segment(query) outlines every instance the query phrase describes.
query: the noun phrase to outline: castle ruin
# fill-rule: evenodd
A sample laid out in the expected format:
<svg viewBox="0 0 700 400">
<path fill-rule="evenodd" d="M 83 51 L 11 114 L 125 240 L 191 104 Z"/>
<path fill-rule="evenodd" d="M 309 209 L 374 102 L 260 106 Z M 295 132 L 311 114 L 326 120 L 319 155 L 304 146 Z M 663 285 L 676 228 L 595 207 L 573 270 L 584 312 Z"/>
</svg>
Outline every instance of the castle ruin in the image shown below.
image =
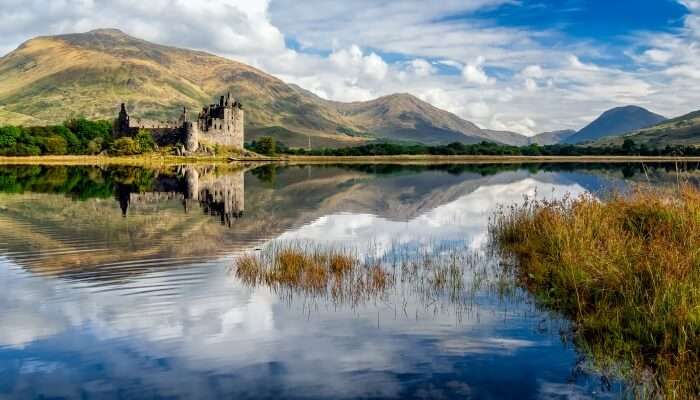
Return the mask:
<svg viewBox="0 0 700 400">
<path fill-rule="evenodd" d="M 156 142 L 160 145 L 182 145 L 187 152 L 195 152 L 200 149 L 202 144 L 212 145 L 216 144 L 228 146 L 242 150 L 244 145 L 244 111 L 241 103 L 231 98 L 231 94 L 229 93 L 225 96 L 221 96 L 218 104 L 213 104 L 203 108 L 197 117 L 196 121 L 189 121 L 188 110 L 185 108 L 177 121 L 160 121 L 131 118 L 126 110 L 126 106 L 123 102 L 118 116 L 115 133 L 119 137 L 133 137 L 142 129 L 150 132 Z"/>
</svg>

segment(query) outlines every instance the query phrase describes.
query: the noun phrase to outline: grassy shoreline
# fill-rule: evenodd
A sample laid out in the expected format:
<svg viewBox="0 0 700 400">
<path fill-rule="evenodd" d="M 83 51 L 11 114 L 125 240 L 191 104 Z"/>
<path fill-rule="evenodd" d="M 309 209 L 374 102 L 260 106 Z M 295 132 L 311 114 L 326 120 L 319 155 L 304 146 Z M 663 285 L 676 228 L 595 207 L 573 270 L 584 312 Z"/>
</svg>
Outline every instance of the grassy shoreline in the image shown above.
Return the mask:
<svg viewBox="0 0 700 400">
<path fill-rule="evenodd" d="M 544 307 L 563 314 L 575 323 L 575 339 L 579 348 L 589 355 L 595 367 L 625 376 L 642 386 L 638 397 L 693 398 L 700 395 L 700 190 L 682 185 L 671 193 L 645 188 L 626 196 L 614 195 L 602 202 L 589 195 L 578 198 L 554 201 L 526 200 L 524 204 L 501 210 L 492 220 L 490 232 L 493 242 L 506 257 L 510 257 L 521 282 Z"/>
<path fill-rule="evenodd" d="M 511 163 L 653 163 L 684 162 L 700 162 L 700 157 L 652 157 L 630 156 L 447 156 L 425 155 L 367 156 L 298 156 L 258 157 L 204 156 L 177 156 L 149 155 L 127 156 L 100 156 L 67 155 L 63 156 L 0 156 L 0 165 L 123 165 L 142 166 L 163 165 L 244 163 L 267 162 L 289 164 L 369 164 L 375 163 L 390 164 L 427 164 L 442 163 L 446 164 Z"/>
<path fill-rule="evenodd" d="M 257 158 L 251 157 L 233 161 L 227 156 L 167 156 L 153 155 L 121 156 L 88 156 L 76 155 L 54 156 L 0 156 L 0 165 L 114 165 L 137 166 L 160 166 L 190 164 L 228 164 L 233 162 L 250 163 L 270 161 L 270 158 Z"/>
<path fill-rule="evenodd" d="M 544 162 L 579 163 L 628 163 L 632 162 L 643 163 L 694 162 L 700 162 L 700 157 L 671 157 L 663 156 L 655 157 L 633 156 L 479 156 L 471 155 L 467 156 L 457 155 L 451 156 L 429 155 L 397 155 L 395 156 L 288 156 L 280 160 L 295 164 L 356 163 L 468 163 L 540 163 Z"/>
</svg>

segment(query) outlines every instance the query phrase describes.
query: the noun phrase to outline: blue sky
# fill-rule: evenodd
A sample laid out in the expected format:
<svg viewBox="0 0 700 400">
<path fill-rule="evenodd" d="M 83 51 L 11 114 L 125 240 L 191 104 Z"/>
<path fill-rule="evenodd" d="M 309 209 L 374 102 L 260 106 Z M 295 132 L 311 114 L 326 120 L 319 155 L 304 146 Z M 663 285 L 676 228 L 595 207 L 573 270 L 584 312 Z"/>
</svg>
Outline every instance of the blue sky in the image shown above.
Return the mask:
<svg viewBox="0 0 700 400">
<path fill-rule="evenodd" d="M 670 31 L 683 27 L 683 17 L 689 12 L 683 5 L 674 0 L 643 0 L 639 1 L 599 0 L 552 0 L 548 1 L 532 1 L 519 4 L 508 4 L 474 13 L 474 17 L 493 21 L 496 25 L 527 27 L 540 30 L 547 29 L 556 29 L 572 38 L 589 39 L 605 42 L 617 42 L 633 31 Z"/>
<path fill-rule="evenodd" d="M 634 103 L 670 117 L 700 109 L 700 96 L 692 89 L 700 84 L 700 0 L 347 0 L 167 0 L 66 0 L 48 3 L 43 0 L 0 0 L 0 51 L 8 52 L 32 36 L 114 27 L 140 38 L 166 44 L 203 50 L 251 64 L 286 81 L 299 85 L 325 98 L 342 101 L 366 100 L 397 92 L 407 92 L 483 127 L 530 134 L 559 129 L 582 127 L 608 108 Z"/>
</svg>

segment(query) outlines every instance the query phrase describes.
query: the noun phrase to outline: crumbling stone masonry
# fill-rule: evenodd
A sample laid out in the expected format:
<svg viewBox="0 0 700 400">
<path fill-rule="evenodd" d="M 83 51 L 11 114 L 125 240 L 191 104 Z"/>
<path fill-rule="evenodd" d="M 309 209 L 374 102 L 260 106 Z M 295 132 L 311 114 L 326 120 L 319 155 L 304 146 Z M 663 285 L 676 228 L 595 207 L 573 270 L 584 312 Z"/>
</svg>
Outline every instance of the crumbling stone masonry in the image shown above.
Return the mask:
<svg viewBox="0 0 700 400">
<path fill-rule="evenodd" d="M 228 146 L 242 150 L 244 145 L 244 111 L 241 103 L 231 98 L 230 92 L 227 96 L 221 96 L 218 104 L 212 104 L 202 109 L 195 121 L 190 121 L 186 107 L 177 121 L 159 121 L 131 118 L 123 102 L 117 120 L 115 132 L 117 137 L 134 136 L 142 129 L 149 131 L 158 145 L 181 145 L 189 152 L 195 152 L 200 148 L 200 144 L 218 144 Z"/>
</svg>

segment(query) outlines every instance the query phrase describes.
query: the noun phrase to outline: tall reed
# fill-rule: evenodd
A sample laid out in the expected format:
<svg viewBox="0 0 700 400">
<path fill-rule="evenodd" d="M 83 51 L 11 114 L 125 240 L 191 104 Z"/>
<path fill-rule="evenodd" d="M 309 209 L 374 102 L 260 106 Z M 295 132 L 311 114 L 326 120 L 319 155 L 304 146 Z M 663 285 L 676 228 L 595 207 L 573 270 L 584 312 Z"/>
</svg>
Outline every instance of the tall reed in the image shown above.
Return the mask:
<svg viewBox="0 0 700 400">
<path fill-rule="evenodd" d="M 700 396 L 700 191 L 691 186 L 680 185 L 672 191 L 639 188 L 625 195 L 614 195 L 602 202 L 590 195 L 553 201 L 528 199 L 522 204 L 502 209 L 493 217 L 490 227 L 491 241 L 512 261 L 519 279 L 536 297 L 541 304 L 562 313 L 575 322 L 575 336 L 579 346 L 587 350 L 598 368 L 616 368 L 641 385 L 637 396 L 685 398 Z"/>
<path fill-rule="evenodd" d="M 487 262 L 478 254 L 459 245 L 430 245 L 420 249 L 392 246 L 389 250 L 380 251 L 372 246 L 361 251 L 356 247 L 340 247 L 309 242 L 273 242 L 259 251 L 245 254 L 237 258 L 232 269 L 238 279 L 251 286 L 266 286 L 288 298 L 301 294 L 306 298 L 322 298 L 331 300 L 334 304 L 355 307 L 371 302 L 380 301 L 386 305 L 392 300 L 404 305 L 411 299 L 415 299 L 435 312 L 448 307 L 458 312 L 459 318 L 474 305 L 474 296 L 487 281 Z"/>
</svg>

